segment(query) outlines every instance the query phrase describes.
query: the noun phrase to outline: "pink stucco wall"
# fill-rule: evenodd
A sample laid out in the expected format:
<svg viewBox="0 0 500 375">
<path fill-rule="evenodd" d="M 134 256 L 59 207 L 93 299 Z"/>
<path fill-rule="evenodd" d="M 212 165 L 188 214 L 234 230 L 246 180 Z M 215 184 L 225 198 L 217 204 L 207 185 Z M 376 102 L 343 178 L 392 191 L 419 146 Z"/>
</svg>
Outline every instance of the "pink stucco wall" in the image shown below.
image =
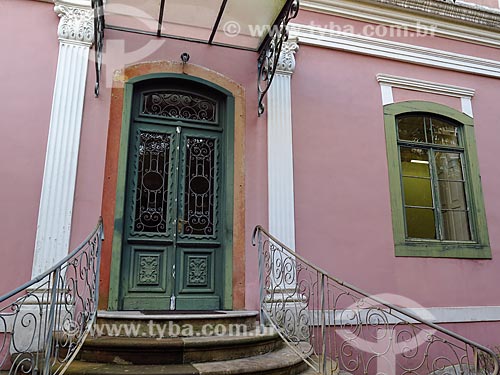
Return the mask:
<svg viewBox="0 0 500 375">
<path fill-rule="evenodd" d="M 500 113 L 496 103 L 498 80 L 348 53 L 304 46 L 297 55 L 297 66 L 292 82 L 296 222 L 298 251 L 316 264 L 320 264 L 331 273 L 372 293 L 392 293 L 408 297 L 424 306 L 451 306 L 500 305 L 500 296 L 496 289 L 500 264 L 500 242 L 499 221 L 500 199 L 496 191 L 500 183 L 500 176 L 495 154 L 498 147 L 498 120 Z M 473 260 L 418 258 L 396 258 L 394 254 L 383 116 L 380 88 L 376 80 L 377 72 L 463 86 L 476 89 L 473 105 L 475 116 L 475 130 L 493 260 Z M 456 108 L 458 102 L 447 97 L 400 90 L 395 91 L 395 100 L 432 100 Z M 494 51 L 498 61 L 500 53 Z"/>
<path fill-rule="evenodd" d="M 0 104 L 2 136 L 0 140 L 0 170 L 2 194 L 0 200 L 1 255 L 0 268 L 0 295 L 30 279 L 39 203 L 43 173 L 46 147 L 58 50 L 57 29 L 58 19 L 51 4 L 30 1 L 2 0 L 0 4 L 0 24 L 2 28 L 0 35 L 0 45 L 2 49 L 0 61 Z"/>
<path fill-rule="evenodd" d="M 499 2 L 496 0 L 468 0 L 467 3 L 485 6 L 492 8 L 497 8 L 497 10 L 500 6 L 500 2 Z"/>
</svg>

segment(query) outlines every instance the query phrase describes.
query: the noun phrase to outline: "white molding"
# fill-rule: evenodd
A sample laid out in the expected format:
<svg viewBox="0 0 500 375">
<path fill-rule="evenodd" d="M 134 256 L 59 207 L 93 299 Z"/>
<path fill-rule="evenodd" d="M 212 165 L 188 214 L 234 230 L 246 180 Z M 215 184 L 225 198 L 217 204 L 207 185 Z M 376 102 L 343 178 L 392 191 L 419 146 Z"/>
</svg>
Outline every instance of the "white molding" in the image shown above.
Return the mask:
<svg viewBox="0 0 500 375">
<path fill-rule="evenodd" d="M 36 277 L 68 254 L 70 239 L 81 130 L 89 54 L 91 42 L 88 38 L 88 32 L 85 26 L 88 20 L 88 11 L 83 11 L 79 7 L 77 12 L 62 13 L 59 30 L 60 37 L 59 51 L 48 138 L 44 171 L 38 217 L 32 276 Z M 69 8 L 65 7 L 62 11 L 66 12 Z M 57 13 L 62 8 L 55 8 Z M 67 14 L 71 15 L 68 20 Z M 61 23 L 67 26 L 62 27 Z M 61 29 L 63 33 L 61 38 Z"/>
<path fill-rule="evenodd" d="M 277 72 L 270 87 L 267 98 L 268 154 L 268 204 L 269 226 L 270 232 L 291 249 L 295 249 L 295 230 L 294 197 L 293 153 L 291 103 L 291 75 L 295 66 L 295 54 L 299 46 L 294 42 L 286 42 L 280 57 L 281 62 L 278 66 Z"/>
<path fill-rule="evenodd" d="M 486 30 L 473 25 L 468 25 L 455 19 L 437 19 L 435 15 L 431 14 L 428 15 L 415 13 L 403 8 L 398 9 L 378 3 L 372 4 L 355 0 L 303 0 L 300 5 L 302 9 L 337 16 L 345 17 L 370 23 L 374 23 L 391 26 L 403 27 L 413 31 L 421 31 L 423 26 L 427 27 L 432 26 L 434 35 L 489 46 L 496 47 L 500 46 L 500 33 L 493 30 Z M 489 13 L 495 14 L 499 11 L 495 9 L 489 9 Z"/>
<path fill-rule="evenodd" d="M 300 44 L 327 48 L 345 51 L 400 61 L 421 65 L 430 66 L 449 70 L 500 78 L 500 62 L 481 58 L 434 49 L 358 35 L 312 26 L 297 24 L 290 24 L 290 35 L 298 38 Z"/>
<path fill-rule="evenodd" d="M 473 118 L 472 102 L 472 98 L 470 97 L 461 97 L 461 102 L 462 112 L 468 115 Z"/>
<path fill-rule="evenodd" d="M 472 97 L 476 94 L 474 89 L 452 85 L 404 77 L 382 74 L 377 74 L 376 78 L 380 85 L 382 98 L 382 104 L 385 105 L 394 103 L 393 92 L 393 87 L 416 91 L 461 98 L 461 102 L 462 112 L 473 118 L 472 101 Z"/>
<path fill-rule="evenodd" d="M 286 74 L 293 74 L 296 65 L 295 58 L 295 54 L 299 49 L 296 38 L 294 41 L 290 39 L 283 44 L 281 52 L 279 58 L 276 70 L 277 73 Z"/>
<path fill-rule="evenodd" d="M 91 4 L 91 0 L 30 0 L 33 1 L 38 2 L 49 3 L 53 4 L 56 2 L 60 4 L 65 4 L 71 6 L 88 7 L 89 9 L 92 5 Z M 103 1 L 106 2 L 106 1 L 107 0 Z"/>
<path fill-rule="evenodd" d="M 73 3 L 66 1 L 57 1 L 54 10 L 60 18 L 60 21 L 58 27 L 58 36 L 60 41 L 88 46 L 92 45 L 94 37 L 94 11 L 83 4 L 87 3 L 84 1 Z"/>
<path fill-rule="evenodd" d="M 392 87 L 400 88 L 410 90 L 424 92 L 441 95 L 452 96 L 461 98 L 464 97 L 472 97 L 476 94 L 474 89 L 447 84 L 428 81 L 404 77 L 385 74 L 377 74 L 377 81 L 382 85 L 388 85 Z"/>
<path fill-rule="evenodd" d="M 403 309 L 427 321 L 440 324 L 445 323 L 459 323 L 482 322 L 495 322 L 500 321 L 500 306 L 468 306 L 466 307 L 442 307 L 420 308 L 405 308 Z M 353 316 L 357 312 L 350 310 L 336 310 L 338 311 L 329 310 L 327 313 L 327 321 L 340 325 L 347 325 L 352 324 L 353 320 L 348 318 Z M 396 317 L 401 316 L 401 320 L 406 318 L 393 310 L 392 314 L 386 314 L 388 324 L 394 324 L 402 321 Z M 357 316 L 356 324 L 367 324 L 367 311 L 362 310 Z M 310 311 L 311 325 L 319 325 L 319 310 Z M 409 323 L 419 323 L 415 320 L 409 319 Z"/>
<path fill-rule="evenodd" d="M 383 105 L 386 105 L 394 103 L 393 93 L 392 86 L 385 84 L 380 84 L 382 100 Z"/>
</svg>

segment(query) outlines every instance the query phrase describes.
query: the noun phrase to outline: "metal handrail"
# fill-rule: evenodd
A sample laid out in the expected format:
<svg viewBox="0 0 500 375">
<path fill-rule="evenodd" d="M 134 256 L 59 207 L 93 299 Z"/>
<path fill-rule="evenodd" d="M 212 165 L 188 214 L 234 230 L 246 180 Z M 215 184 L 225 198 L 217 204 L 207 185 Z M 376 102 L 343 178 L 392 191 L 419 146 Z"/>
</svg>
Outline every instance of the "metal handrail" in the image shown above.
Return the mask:
<svg viewBox="0 0 500 375">
<path fill-rule="evenodd" d="M 475 366 L 476 371 L 483 365 L 478 362 L 488 361 L 488 369 L 482 368 L 484 374 L 495 375 L 499 374 L 499 361 L 497 355 L 490 349 L 395 305 L 330 275 L 325 271 L 307 260 L 288 247 L 258 224 L 253 231 L 252 244 L 259 247 L 260 302 L 261 322 L 266 320 L 277 328 L 288 343 L 292 344 L 309 340 L 318 360 L 307 362 L 323 375 L 329 367 L 332 374 L 342 366 L 342 354 L 330 344 L 340 344 L 332 338 L 336 329 L 368 324 L 374 327 L 374 321 L 365 321 L 370 314 L 377 313 L 376 319 L 382 319 L 384 327 L 406 325 L 423 332 L 422 324 L 429 331 L 423 336 L 434 344 L 438 342 L 454 346 L 450 351 L 456 353 L 459 349 L 452 340 L 465 345 L 465 351 L 456 365 L 461 366 L 459 371 L 456 366 L 452 372 L 442 372 L 451 366 L 436 365 L 430 368 L 437 374 L 469 374 L 461 367 L 469 366 L 468 371 Z M 341 309 L 338 301 L 347 295 L 355 307 L 349 309 Z M 403 373 L 420 374 L 416 368 L 407 369 L 398 364 Z M 321 332 L 317 332 L 311 327 L 315 324 L 321 325 Z M 469 360 L 469 349 L 473 350 L 473 360 Z M 390 339 L 394 340 L 398 332 L 394 332 Z M 329 344 L 331 353 L 324 352 Z M 327 364 L 328 360 L 336 362 L 336 367 L 331 363 Z M 425 352 L 425 356 L 429 357 L 433 353 Z M 434 331 L 447 338 L 438 337 Z M 447 362 L 440 356 L 441 363 Z M 327 314 L 326 307 L 332 307 Z M 333 332 L 326 332 L 328 326 Z M 363 368 L 365 374 L 370 370 Z M 348 345 L 349 350 L 356 349 Z M 316 339 L 321 336 L 321 343 Z M 367 345 L 361 345 L 365 350 Z"/>
<path fill-rule="evenodd" d="M 31 286 L 39 282 L 50 274 L 54 272 L 58 268 L 59 268 L 81 250 L 99 230 L 102 230 L 102 218 L 99 218 L 98 223 L 92 232 L 88 235 L 86 239 L 82 241 L 78 247 L 57 263 L 46 271 L 39 275 L 22 285 L 2 296 L 0 296 L 0 304 L 23 290 L 27 289 Z"/>
<path fill-rule="evenodd" d="M 102 219 L 100 217 L 96 227 L 78 247 L 49 269 L 28 282 L 0 297 L 0 371 L 5 370 L 10 374 L 63 374 L 80 349 L 91 328 L 96 316 L 98 299 L 100 258 L 103 235 Z"/>
</svg>

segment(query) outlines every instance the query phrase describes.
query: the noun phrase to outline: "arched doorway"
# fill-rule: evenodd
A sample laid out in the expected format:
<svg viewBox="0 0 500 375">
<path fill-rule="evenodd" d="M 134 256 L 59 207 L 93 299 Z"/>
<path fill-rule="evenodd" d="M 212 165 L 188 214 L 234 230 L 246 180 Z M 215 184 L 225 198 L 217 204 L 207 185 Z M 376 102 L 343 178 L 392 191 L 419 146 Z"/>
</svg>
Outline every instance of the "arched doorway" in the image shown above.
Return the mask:
<svg viewBox="0 0 500 375">
<path fill-rule="evenodd" d="M 233 181 L 234 99 L 228 91 L 201 79 L 174 74 L 161 74 L 138 77 L 130 81 L 129 106 L 125 101 L 124 122 L 128 127 L 122 130 L 122 140 L 127 140 L 126 155 L 120 155 L 119 170 L 123 170 L 122 187 L 117 184 L 117 192 L 122 191 L 122 218 L 121 238 L 115 235 L 113 247 L 120 241 L 118 309 L 127 310 L 212 310 L 226 308 L 227 294 L 231 294 L 231 275 L 225 274 L 232 271 Z M 120 203 L 117 194 L 117 208 Z"/>
</svg>

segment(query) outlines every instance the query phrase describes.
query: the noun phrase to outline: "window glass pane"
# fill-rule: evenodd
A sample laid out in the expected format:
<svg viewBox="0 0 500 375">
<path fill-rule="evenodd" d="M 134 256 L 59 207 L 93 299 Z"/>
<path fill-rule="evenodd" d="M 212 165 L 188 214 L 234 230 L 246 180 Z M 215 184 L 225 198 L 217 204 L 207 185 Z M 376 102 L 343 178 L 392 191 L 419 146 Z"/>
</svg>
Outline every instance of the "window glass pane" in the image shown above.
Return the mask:
<svg viewBox="0 0 500 375">
<path fill-rule="evenodd" d="M 400 147 L 401 162 L 402 172 L 403 176 L 422 177 L 430 177 L 429 168 L 429 160 L 428 151 L 425 149 L 418 148 Z"/>
<path fill-rule="evenodd" d="M 443 221 L 443 232 L 444 237 L 443 239 L 447 240 L 466 241 L 471 240 L 470 228 L 469 227 L 468 213 L 465 211 L 456 210 L 458 211 L 442 211 Z"/>
<path fill-rule="evenodd" d="M 424 125 L 424 118 L 421 116 L 409 116 L 407 117 L 398 118 L 397 122 L 399 139 L 404 140 L 416 142 L 426 142 L 426 139 Z"/>
<path fill-rule="evenodd" d="M 440 198 L 441 208 L 447 210 L 454 210 L 458 209 L 463 210 L 467 210 L 467 206 L 465 192 L 465 184 L 462 182 L 440 181 L 438 182 L 439 188 L 439 192 Z"/>
<path fill-rule="evenodd" d="M 455 146 L 459 145 L 458 138 L 458 128 L 452 124 L 448 122 L 434 118 L 432 118 L 431 121 L 432 125 L 433 143 L 443 145 Z"/>
<path fill-rule="evenodd" d="M 443 152 L 435 152 L 435 156 L 438 179 L 443 180 L 463 181 L 462 166 L 460 155 L 459 153 Z"/>
<path fill-rule="evenodd" d="M 403 177 L 404 195 L 405 205 L 414 206 L 422 206 L 432 208 L 433 206 L 431 183 L 430 179 L 422 178 L 407 177 Z"/>
<path fill-rule="evenodd" d="M 434 214 L 434 209 L 406 208 L 406 209 L 407 236 L 413 238 L 432 239 L 436 239 L 435 219 Z"/>
</svg>

